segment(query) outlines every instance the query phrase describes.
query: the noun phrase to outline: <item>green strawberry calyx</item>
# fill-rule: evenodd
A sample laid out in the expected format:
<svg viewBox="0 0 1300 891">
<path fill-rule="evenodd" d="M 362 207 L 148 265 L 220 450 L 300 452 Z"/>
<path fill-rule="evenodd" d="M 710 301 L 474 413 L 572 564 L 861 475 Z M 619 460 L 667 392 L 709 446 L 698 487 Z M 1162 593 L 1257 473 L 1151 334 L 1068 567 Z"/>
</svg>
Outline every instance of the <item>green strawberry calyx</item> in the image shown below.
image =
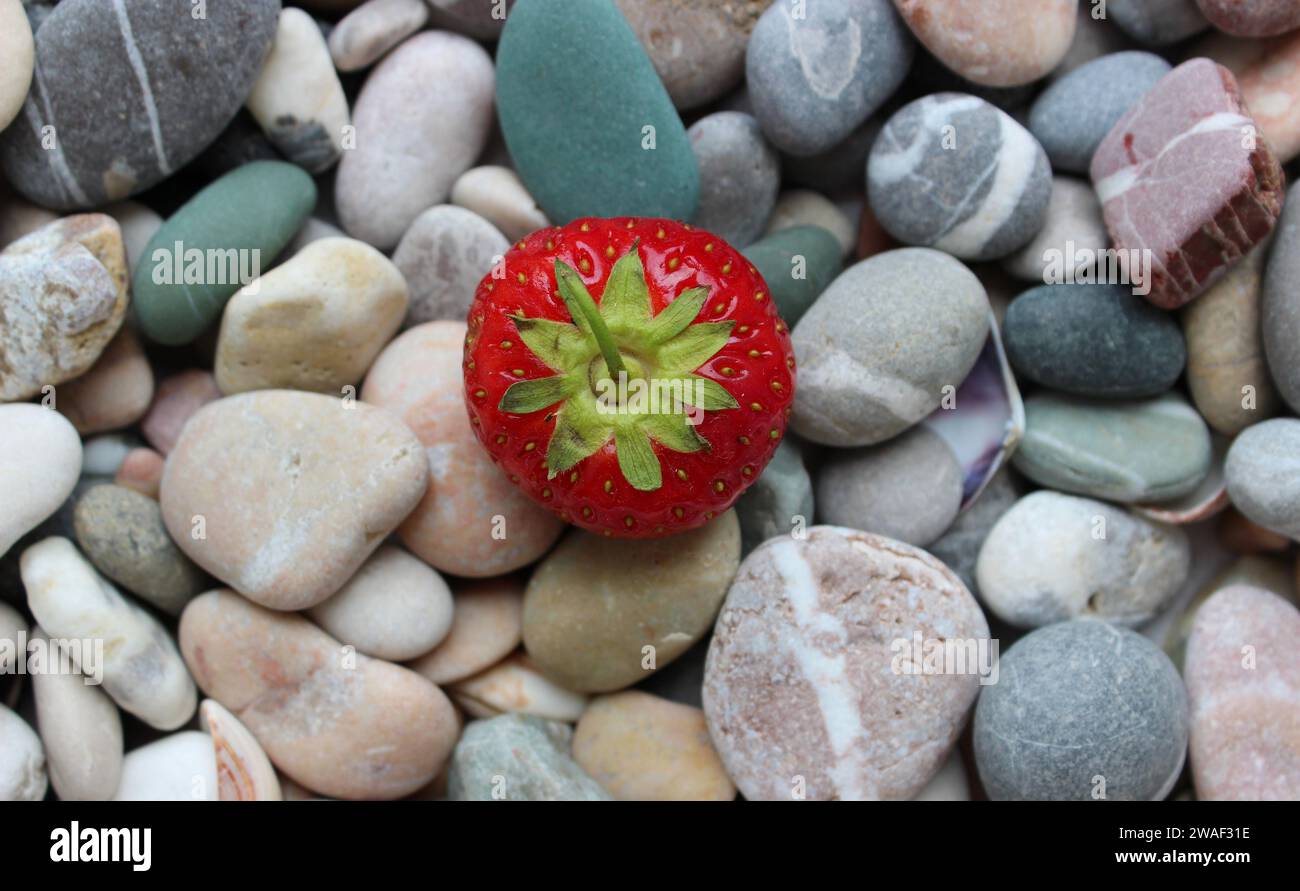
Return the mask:
<svg viewBox="0 0 1300 891">
<path fill-rule="evenodd" d="M 710 294 L 706 287 L 687 289 L 655 316 L 636 242 L 613 266 L 599 305 L 591 297 L 578 273 L 562 261 L 555 262 L 556 284 L 573 323 L 511 315 L 522 343 L 557 374 L 513 383 L 501 398 L 499 410 L 513 414 L 528 414 L 560 404 L 545 458 L 550 479 L 570 469 L 614 439 L 620 472 L 636 490 L 653 492 L 662 486 L 662 471 L 651 442 L 677 453 L 709 451 L 711 445 L 696 429 L 703 412 L 738 409 L 738 402 L 718 382 L 692 373 L 727 345 L 735 321 L 693 323 Z"/>
</svg>

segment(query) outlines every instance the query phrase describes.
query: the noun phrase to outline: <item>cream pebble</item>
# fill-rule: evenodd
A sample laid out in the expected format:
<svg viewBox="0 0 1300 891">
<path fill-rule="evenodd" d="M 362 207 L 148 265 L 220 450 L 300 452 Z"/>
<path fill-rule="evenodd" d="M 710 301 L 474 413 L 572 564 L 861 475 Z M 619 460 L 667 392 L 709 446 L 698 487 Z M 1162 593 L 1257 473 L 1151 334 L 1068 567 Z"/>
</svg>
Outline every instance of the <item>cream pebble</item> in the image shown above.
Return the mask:
<svg viewBox="0 0 1300 891">
<path fill-rule="evenodd" d="M 121 781 L 113 800 L 118 801 L 217 801 L 219 791 L 216 759 L 211 736 L 199 731 L 189 730 L 175 733 L 133 750 L 127 754 L 123 762 Z"/>
<path fill-rule="evenodd" d="M 454 611 L 451 626 L 445 639 L 432 651 L 410 663 L 409 667 L 435 684 L 444 685 L 463 680 L 499 662 L 519 645 L 522 639 L 522 607 L 524 583 L 516 577 L 509 576 L 500 578 L 458 583 L 453 590 Z"/>
<path fill-rule="evenodd" d="M 588 699 L 584 694 L 563 688 L 543 674 L 524 653 L 516 653 L 483 672 L 454 684 L 448 689 L 454 701 L 474 718 L 488 718 L 505 713 L 527 714 L 555 721 L 574 722 L 582 715 Z"/>
<path fill-rule="evenodd" d="M 4 705 L 0 703 L 0 801 L 38 801 L 44 798 L 48 787 L 44 753 L 40 738 L 20 716 Z"/>
<path fill-rule="evenodd" d="M 488 165 L 468 170 L 458 178 L 451 190 L 451 202 L 476 213 L 492 224 L 512 241 L 518 241 L 534 231 L 550 226 L 550 222 L 514 171 L 504 167 Z"/>
<path fill-rule="evenodd" d="M 82 470 L 83 452 L 82 443 L 73 425 L 60 413 L 32 404 L 0 405 L 0 503 L 5 507 L 0 513 L 0 556 L 8 551 L 15 542 L 54 513 L 73 491 Z"/>
</svg>

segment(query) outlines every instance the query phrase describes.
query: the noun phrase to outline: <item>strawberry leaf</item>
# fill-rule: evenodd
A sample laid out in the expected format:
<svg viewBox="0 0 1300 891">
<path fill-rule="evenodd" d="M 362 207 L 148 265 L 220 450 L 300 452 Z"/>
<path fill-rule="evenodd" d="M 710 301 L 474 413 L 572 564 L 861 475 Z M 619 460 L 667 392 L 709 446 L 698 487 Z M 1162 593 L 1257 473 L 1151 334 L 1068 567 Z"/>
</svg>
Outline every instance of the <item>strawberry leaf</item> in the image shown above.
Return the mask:
<svg viewBox="0 0 1300 891">
<path fill-rule="evenodd" d="M 514 414 L 528 414 L 550 406 L 566 398 L 572 391 L 571 382 L 564 376 L 557 375 L 550 377 L 520 381 L 511 385 L 503 395 L 498 406 L 499 410 Z"/>
<path fill-rule="evenodd" d="M 511 315 L 522 342 L 548 367 L 561 372 L 568 371 L 587 359 L 594 352 L 588 340 L 576 326 L 547 319 L 536 319 Z"/>
<path fill-rule="evenodd" d="M 638 242 L 616 262 L 608 278 L 599 306 L 601 316 L 613 331 L 626 331 L 644 328 L 651 317 L 651 305 L 643 267 L 638 252 Z"/>
<path fill-rule="evenodd" d="M 646 333 L 650 341 L 655 344 L 665 343 L 684 331 L 698 315 L 709 295 L 709 289 L 701 287 L 686 290 L 653 319 Z"/>
<path fill-rule="evenodd" d="M 594 399 L 574 398 L 568 400 L 557 414 L 556 425 L 547 449 L 546 460 L 549 478 L 568 470 L 600 449 L 613 436 L 614 428 L 611 417 L 598 412 Z"/>
<path fill-rule="evenodd" d="M 735 325 L 734 321 L 703 323 L 690 325 L 674 338 L 663 344 L 658 353 L 658 366 L 661 371 L 669 373 L 689 373 L 697 369 L 726 345 Z"/>
<path fill-rule="evenodd" d="M 700 435 L 695 427 L 688 423 L 686 414 L 658 414 L 643 416 L 640 422 L 642 427 L 650 437 L 671 451 L 682 453 L 690 453 L 710 449 L 709 442 Z"/>
<path fill-rule="evenodd" d="M 626 425 L 615 431 L 615 442 L 619 466 L 623 475 L 633 488 L 642 491 L 654 491 L 661 487 L 662 479 L 659 461 L 653 450 L 650 438 L 644 430 L 635 425 Z"/>
<path fill-rule="evenodd" d="M 700 376 L 689 375 L 684 378 L 683 401 L 706 411 L 714 411 L 738 408 L 739 404 L 730 393 L 717 382 Z"/>
</svg>

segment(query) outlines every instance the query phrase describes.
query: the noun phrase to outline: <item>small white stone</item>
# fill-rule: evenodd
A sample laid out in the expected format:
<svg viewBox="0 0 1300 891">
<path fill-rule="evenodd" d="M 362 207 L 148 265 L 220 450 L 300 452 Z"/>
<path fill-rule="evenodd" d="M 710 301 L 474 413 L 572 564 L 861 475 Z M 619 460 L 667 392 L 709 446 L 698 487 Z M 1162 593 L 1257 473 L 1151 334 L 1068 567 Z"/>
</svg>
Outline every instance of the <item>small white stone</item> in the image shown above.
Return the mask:
<svg viewBox="0 0 1300 891">
<path fill-rule="evenodd" d="M 852 222 L 844 212 L 827 198 L 814 191 L 797 189 L 781 193 L 769 218 L 766 231 L 768 235 L 786 229 L 803 225 L 813 225 L 822 227 L 831 233 L 841 245 L 842 251 L 846 257 L 852 253 L 857 241 L 857 232 Z"/>
<path fill-rule="evenodd" d="M 514 171 L 506 167 L 489 165 L 477 167 L 465 172 L 452 187 L 451 203 L 472 211 L 490 222 L 512 242 L 518 241 L 534 231 L 551 226 L 550 222 Z"/>
<path fill-rule="evenodd" d="M 387 52 L 424 26 L 429 17 L 429 8 L 423 0 L 367 0 L 339 21 L 330 34 L 328 45 L 333 62 L 339 71 L 348 72 L 365 68 L 377 61 Z"/>
<path fill-rule="evenodd" d="M 21 717 L 4 705 L 0 703 L 0 801 L 38 801 L 44 798 L 48 785 L 43 748 L 39 737 Z"/>
<path fill-rule="evenodd" d="M 73 491 L 81 472 L 83 458 L 81 440 L 72 424 L 59 412 L 34 404 L 21 403 L 0 406 L 0 551 L 1 556 L 20 538 L 54 513 Z"/>
<path fill-rule="evenodd" d="M 219 792 L 216 757 L 212 737 L 198 731 L 181 731 L 131 751 L 124 760 L 120 785 L 114 797 L 114 801 L 217 801 Z"/>
<path fill-rule="evenodd" d="M 495 666 L 471 678 L 459 682 L 448 689 L 452 699 L 474 718 L 488 718 L 508 712 L 532 715 L 554 721 L 575 722 L 582 714 L 589 699 L 586 695 L 562 688 L 543 675 L 523 653 L 516 653 Z"/>
</svg>

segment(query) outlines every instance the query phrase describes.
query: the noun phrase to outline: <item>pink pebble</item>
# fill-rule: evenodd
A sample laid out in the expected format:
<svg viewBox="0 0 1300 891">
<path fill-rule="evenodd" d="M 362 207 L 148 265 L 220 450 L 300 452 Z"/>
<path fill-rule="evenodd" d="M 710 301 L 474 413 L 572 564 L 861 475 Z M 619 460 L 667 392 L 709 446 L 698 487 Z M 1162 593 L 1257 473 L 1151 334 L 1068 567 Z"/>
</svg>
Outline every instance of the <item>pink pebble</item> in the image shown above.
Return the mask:
<svg viewBox="0 0 1300 891">
<path fill-rule="evenodd" d="M 173 449 L 185 424 L 192 415 L 205 405 L 220 398 L 221 394 L 211 372 L 199 369 L 192 369 L 181 372 L 162 381 L 158 386 L 154 400 L 142 423 L 142 432 L 147 441 L 165 457 Z"/>
<path fill-rule="evenodd" d="M 114 479 L 115 484 L 132 489 L 156 500 L 158 500 L 165 461 L 162 455 L 150 448 L 133 448 L 123 460 Z"/>
</svg>

